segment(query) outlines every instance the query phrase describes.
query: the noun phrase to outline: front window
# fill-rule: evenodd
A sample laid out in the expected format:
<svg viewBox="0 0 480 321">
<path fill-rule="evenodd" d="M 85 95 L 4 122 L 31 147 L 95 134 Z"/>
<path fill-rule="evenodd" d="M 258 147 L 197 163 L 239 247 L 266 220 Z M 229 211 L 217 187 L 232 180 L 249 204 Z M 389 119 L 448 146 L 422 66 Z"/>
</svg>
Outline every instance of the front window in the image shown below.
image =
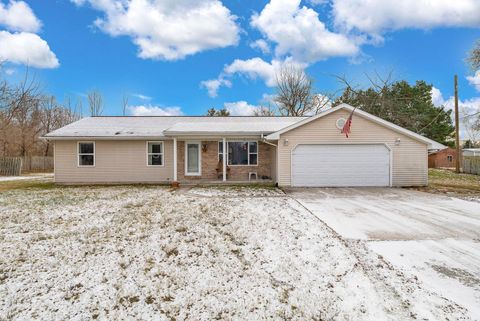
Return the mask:
<svg viewBox="0 0 480 321">
<path fill-rule="evenodd" d="M 243 142 L 227 142 L 228 165 L 257 165 L 258 161 L 258 146 L 257 142 L 241 141 Z M 219 152 L 218 157 L 219 161 L 223 161 L 223 143 L 219 141 L 218 150 Z"/>
<path fill-rule="evenodd" d="M 94 142 L 79 142 L 78 145 L 78 165 L 81 166 L 94 166 L 95 164 L 95 146 Z"/>
<path fill-rule="evenodd" d="M 452 162 L 453 160 L 453 156 L 451 155 L 447 155 L 447 158 L 448 162 Z"/>
<path fill-rule="evenodd" d="M 163 142 L 148 142 L 148 147 L 147 151 L 148 163 L 149 166 L 163 166 Z"/>
</svg>

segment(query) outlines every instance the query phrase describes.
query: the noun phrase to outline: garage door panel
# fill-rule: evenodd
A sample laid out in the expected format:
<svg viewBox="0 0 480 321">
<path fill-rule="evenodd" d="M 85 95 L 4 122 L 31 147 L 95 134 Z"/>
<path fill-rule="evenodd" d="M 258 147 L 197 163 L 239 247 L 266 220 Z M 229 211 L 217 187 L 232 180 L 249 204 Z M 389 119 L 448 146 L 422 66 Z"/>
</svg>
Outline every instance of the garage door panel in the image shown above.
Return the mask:
<svg viewBox="0 0 480 321">
<path fill-rule="evenodd" d="M 333 187 L 350 186 L 390 186 L 390 153 L 388 149 L 385 145 L 299 145 L 292 151 L 292 186 L 329 186 Z"/>
</svg>

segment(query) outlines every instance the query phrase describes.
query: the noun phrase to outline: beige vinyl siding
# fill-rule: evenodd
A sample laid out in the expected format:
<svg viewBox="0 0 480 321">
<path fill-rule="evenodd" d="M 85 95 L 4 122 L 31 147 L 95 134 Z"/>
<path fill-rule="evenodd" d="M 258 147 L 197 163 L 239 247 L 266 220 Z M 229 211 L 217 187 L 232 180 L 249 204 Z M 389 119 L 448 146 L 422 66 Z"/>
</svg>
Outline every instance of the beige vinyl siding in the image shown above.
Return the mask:
<svg viewBox="0 0 480 321">
<path fill-rule="evenodd" d="M 342 109 L 296 128 L 281 135 L 278 144 L 278 182 L 280 186 L 291 186 L 291 152 L 298 144 L 361 144 L 384 143 L 392 150 L 392 186 L 421 186 L 428 184 L 427 144 L 404 135 L 380 125 L 358 115 L 354 115 L 352 124 L 350 137 L 346 138 L 335 125 L 337 119 L 341 117 L 347 119 L 350 112 Z M 397 138 L 400 138 L 400 144 L 396 147 L 395 142 Z M 284 139 L 288 139 L 288 146 L 284 146 Z"/>
<path fill-rule="evenodd" d="M 113 141 L 103 140 L 97 140 L 95 143 L 95 167 L 78 167 L 77 145 L 78 141 L 55 141 L 55 182 L 61 183 L 159 183 L 173 181 L 173 142 L 170 140 L 164 140 L 164 166 L 147 166 L 147 152 L 146 141 L 136 140 L 117 140 Z"/>
</svg>

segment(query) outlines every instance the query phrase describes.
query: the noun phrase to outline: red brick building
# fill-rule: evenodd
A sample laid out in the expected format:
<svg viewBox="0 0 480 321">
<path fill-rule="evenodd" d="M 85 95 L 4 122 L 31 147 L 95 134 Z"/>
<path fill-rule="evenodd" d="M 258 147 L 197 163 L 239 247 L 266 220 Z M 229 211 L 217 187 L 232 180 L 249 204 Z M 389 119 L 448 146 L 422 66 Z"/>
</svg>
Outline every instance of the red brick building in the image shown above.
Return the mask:
<svg viewBox="0 0 480 321">
<path fill-rule="evenodd" d="M 455 165 L 457 154 L 455 149 L 450 147 L 445 149 L 432 153 L 428 155 L 428 167 L 431 168 L 451 168 L 455 167 Z"/>
</svg>

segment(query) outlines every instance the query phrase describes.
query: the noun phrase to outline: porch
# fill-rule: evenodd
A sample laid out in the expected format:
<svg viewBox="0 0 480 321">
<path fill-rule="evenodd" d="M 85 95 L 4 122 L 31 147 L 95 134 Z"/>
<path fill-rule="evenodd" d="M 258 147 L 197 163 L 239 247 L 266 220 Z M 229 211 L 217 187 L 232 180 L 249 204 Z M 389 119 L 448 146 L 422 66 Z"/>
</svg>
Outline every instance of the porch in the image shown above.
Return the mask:
<svg viewBox="0 0 480 321">
<path fill-rule="evenodd" d="M 183 184 L 244 184 L 248 183 L 263 184 L 271 184 L 275 183 L 275 179 L 276 149 L 275 145 L 259 141 L 258 137 L 254 138 L 218 138 L 188 139 L 173 137 L 173 181 Z"/>
</svg>

